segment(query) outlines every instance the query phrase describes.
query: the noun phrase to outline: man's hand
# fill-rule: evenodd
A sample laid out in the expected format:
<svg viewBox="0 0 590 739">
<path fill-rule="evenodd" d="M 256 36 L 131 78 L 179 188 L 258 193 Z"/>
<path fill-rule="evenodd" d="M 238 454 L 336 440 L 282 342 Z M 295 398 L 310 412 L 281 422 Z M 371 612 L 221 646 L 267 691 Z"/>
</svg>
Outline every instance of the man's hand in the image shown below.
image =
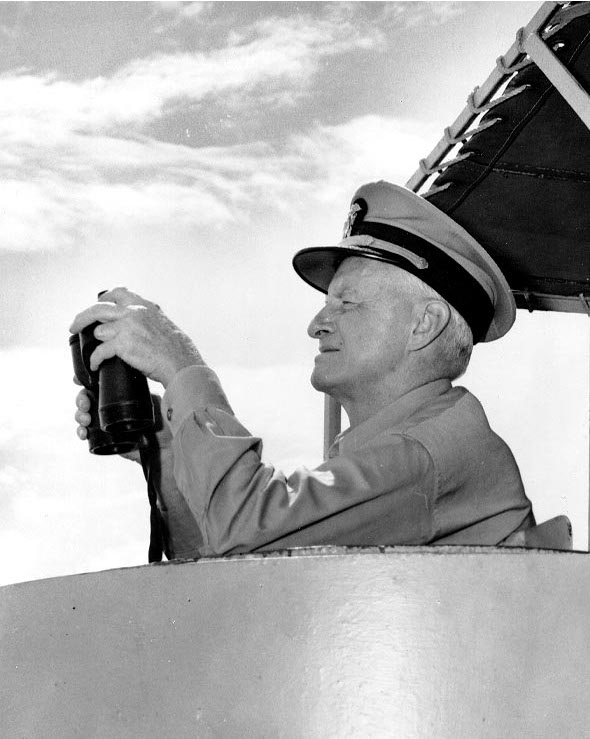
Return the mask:
<svg viewBox="0 0 590 739">
<path fill-rule="evenodd" d="M 91 422 L 91 417 L 90 413 L 91 403 L 85 388 L 83 388 L 76 397 L 75 401 L 77 409 L 74 417 L 76 422 L 79 424 L 76 430 L 78 437 L 82 440 L 87 440 L 87 428 Z"/>
<path fill-rule="evenodd" d="M 155 433 L 150 439 L 150 447 L 161 455 L 171 453 L 171 448 L 172 436 L 167 426 L 163 421 L 161 410 L 161 398 L 157 395 L 152 394 L 153 408 L 154 406 Z M 91 403 L 85 388 L 82 388 L 76 397 L 75 401 L 77 409 L 74 416 L 78 426 L 76 430 L 78 437 L 82 440 L 87 440 L 87 428 L 91 422 L 91 417 L 90 413 Z M 128 459 L 140 463 L 140 457 L 139 448 L 130 452 L 118 455 Z"/>
<path fill-rule="evenodd" d="M 94 332 L 95 337 L 102 342 L 90 356 L 91 371 L 96 371 L 103 360 L 117 356 L 142 373 L 166 387 L 178 371 L 187 366 L 204 364 L 198 351 L 190 339 L 166 317 L 157 305 L 122 287 L 118 287 L 102 294 L 98 302 L 77 315 L 70 328 L 71 333 L 77 333 L 94 322 L 101 322 Z"/>
</svg>

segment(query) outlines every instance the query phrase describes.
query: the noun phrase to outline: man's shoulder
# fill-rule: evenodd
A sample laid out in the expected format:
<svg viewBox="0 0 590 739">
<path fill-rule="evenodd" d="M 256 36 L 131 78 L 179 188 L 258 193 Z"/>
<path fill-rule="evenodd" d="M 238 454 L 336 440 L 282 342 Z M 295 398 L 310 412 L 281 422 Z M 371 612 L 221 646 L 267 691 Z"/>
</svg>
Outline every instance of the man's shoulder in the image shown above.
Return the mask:
<svg viewBox="0 0 590 739">
<path fill-rule="evenodd" d="M 386 407 L 378 414 L 361 426 L 345 431 L 340 440 L 340 452 L 346 454 L 376 443 L 390 445 L 394 440 L 421 447 L 435 459 L 442 460 L 446 454 L 452 455 L 475 437 L 486 437 L 492 433 L 482 406 L 475 396 L 463 387 L 452 387 L 448 381 L 418 388 L 399 402 Z"/>
<path fill-rule="evenodd" d="M 428 451 L 435 461 L 445 465 L 454 460 L 461 465 L 468 464 L 470 459 L 480 459 L 482 455 L 510 455 L 507 445 L 491 428 L 482 405 L 475 395 L 465 388 L 457 385 L 418 409 L 406 420 L 403 430 L 404 434 L 419 441 Z"/>
<path fill-rule="evenodd" d="M 437 439 L 441 431 L 463 433 L 466 429 L 481 428 L 489 429 L 489 423 L 482 405 L 475 395 L 465 388 L 460 386 L 451 386 L 447 391 L 430 399 L 419 407 L 409 416 L 404 420 L 403 429 L 405 434 L 428 437 L 433 433 Z"/>
</svg>

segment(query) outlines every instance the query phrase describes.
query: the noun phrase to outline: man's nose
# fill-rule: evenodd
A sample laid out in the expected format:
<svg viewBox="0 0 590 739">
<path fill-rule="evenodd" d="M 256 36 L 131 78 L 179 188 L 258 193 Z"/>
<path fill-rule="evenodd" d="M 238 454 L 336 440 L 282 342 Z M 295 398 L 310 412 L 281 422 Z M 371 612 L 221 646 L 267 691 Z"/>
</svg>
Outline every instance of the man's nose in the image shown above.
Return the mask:
<svg viewBox="0 0 590 739">
<path fill-rule="evenodd" d="M 333 325 L 331 313 L 328 305 L 325 305 L 316 315 L 309 324 L 307 332 L 310 337 L 318 340 L 323 333 L 331 333 L 333 330 Z"/>
</svg>

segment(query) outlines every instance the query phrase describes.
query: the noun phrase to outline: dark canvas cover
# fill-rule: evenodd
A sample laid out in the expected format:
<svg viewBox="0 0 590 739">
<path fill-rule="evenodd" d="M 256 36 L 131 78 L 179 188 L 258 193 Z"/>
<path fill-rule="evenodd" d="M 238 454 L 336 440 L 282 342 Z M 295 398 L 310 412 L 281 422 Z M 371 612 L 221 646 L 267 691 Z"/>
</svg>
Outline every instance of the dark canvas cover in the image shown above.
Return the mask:
<svg viewBox="0 0 590 739">
<path fill-rule="evenodd" d="M 448 188 L 427 198 L 466 228 L 491 254 L 504 272 L 515 294 L 518 307 L 580 311 L 586 310 L 580 294 L 590 299 L 590 131 L 535 64 L 529 64 L 514 75 L 506 91 L 526 85 L 526 89 L 489 110 L 480 123 L 499 117 L 495 124 L 468 140 L 460 149 L 460 154 L 470 154 L 469 158 L 450 166 L 431 183 L 434 188 L 451 182 Z M 590 11 L 573 19 L 548 39 L 547 43 L 586 91 L 590 91 Z"/>
</svg>

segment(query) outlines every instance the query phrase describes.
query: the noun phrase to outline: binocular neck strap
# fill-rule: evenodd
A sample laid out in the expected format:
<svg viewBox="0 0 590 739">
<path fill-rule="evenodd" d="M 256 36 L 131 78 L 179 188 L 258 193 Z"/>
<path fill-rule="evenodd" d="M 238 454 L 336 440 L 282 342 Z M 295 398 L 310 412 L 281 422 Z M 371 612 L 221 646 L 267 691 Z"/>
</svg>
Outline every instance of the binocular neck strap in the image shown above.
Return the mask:
<svg viewBox="0 0 590 739">
<path fill-rule="evenodd" d="M 168 534 L 167 529 L 157 504 L 157 495 L 158 483 L 161 477 L 160 462 L 157 454 L 153 454 L 148 443 L 145 448 L 140 446 L 140 459 L 147 485 L 148 500 L 150 505 L 150 540 L 148 552 L 148 563 L 161 562 L 164 553 L 169 559 Z"/>
</svg>

